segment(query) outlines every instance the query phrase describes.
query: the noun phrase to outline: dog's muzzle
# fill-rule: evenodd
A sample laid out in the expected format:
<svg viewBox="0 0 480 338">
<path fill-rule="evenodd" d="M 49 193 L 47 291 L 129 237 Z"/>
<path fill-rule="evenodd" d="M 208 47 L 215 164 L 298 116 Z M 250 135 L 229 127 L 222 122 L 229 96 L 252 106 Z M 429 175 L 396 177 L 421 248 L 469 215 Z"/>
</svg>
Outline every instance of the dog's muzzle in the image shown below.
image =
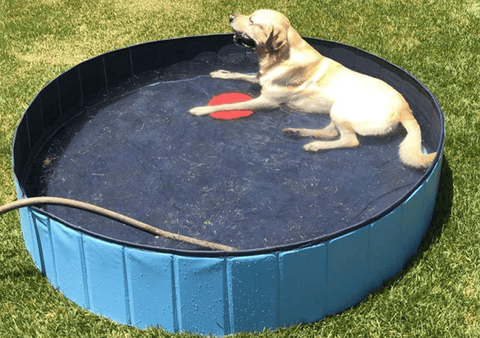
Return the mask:
<svg viewBox="0 0 480 338">
<path fill-rule="evenodd" d="M 235 33 L 233 40 L 234 40 L 234 43 L 240 46 L 251 48 L 255 48 L 257 44 L 256 44 L 255 40 L 251 38 L 242 32 L 236 30 L 235 28 L 235 24 L 233 23 L 237 17 L 237 15 L 232 13 L 229 17 L 229 21 Z"/>
</svg>

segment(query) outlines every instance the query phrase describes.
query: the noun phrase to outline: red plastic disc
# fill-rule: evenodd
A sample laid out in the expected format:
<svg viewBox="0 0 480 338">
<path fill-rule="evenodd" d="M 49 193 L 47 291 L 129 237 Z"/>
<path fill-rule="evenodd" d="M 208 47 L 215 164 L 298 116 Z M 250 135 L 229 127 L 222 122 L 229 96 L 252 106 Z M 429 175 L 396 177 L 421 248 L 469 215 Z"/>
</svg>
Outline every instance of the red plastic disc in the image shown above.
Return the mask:
<svg viewBox="0 0 480 338">
<path fill-rule="evenodd" d="M 209 101 L 208 105 L 216 105 L 228 103 L 244 102 L 252 99 L 252 97 L 246 94 L 233 92 L 229 92 L 227 93 L 223 93 L 215 96 Z M 254 112 L 251 110 L 229 110 L 216 112 L 210 114 L 211 117 L 216 119 L 229 120 L 241 118 L 251 116 Z"/>
</svg>

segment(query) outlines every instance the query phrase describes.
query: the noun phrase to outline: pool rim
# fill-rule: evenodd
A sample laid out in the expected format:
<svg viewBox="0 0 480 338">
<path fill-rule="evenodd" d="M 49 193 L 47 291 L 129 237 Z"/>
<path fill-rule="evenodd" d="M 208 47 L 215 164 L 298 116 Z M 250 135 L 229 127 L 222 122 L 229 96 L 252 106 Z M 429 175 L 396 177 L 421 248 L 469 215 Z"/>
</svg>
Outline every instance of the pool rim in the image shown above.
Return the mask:
<svg viewBox="0 0 480 338">
<path fill-rule="evenodd" d="M 413 195 L 431 176 L 437 164 L 441 164 L 445 140 L 445 117 L 438 101 L 426 86 L 410 73 L 390 62 L 376 55 L 361 49 L 343 43 L 310 37 L 303 37 L 308 42 L 315 41 L 324 44 L 334 46 L 353 51 L 359 55 L 366 57 L 383 66 L 405 74 L 410 80 L 420 87 L 431 102 L 435 111 L 438 112 L 438 117 L 440 121 L 441 132 L 439 136 L 438 145 L 435 158 L 432 164 L 415 184 L 398 200 L 372 217 L 344 228 L 338 231 L 303 241 L 293 243 L 262 248 L 244 250 L 240 249 L 232 252 L 218 251 L 171 249 L 148 245 L 137 244 L 113 238 L 99 234 L 66 221 L 38 207 L 31 207 L 36 211 L 74 230 L 105 241 L 123 246 L 150 251 L 166 253 L 183 256 L 200 257 L 252 256 L 306 248 L 326 242 L 370 225 L 386 216 L 396 209 Z M 24 189 L 20 184 L 16 169 L 14 148 L 17 141 L 19 128 L 33 103 L 38 99 L 43 90 L 73 69 L 105 55 L 133 49 L 140 46 L 158 43 L 179 42 L 197 37 L 208 38 L 217 38 L 232 37 L 231 44 L 233 44 L 233 32 L 223 34 L 212 34 L 188 36 L 145 42 L 106 52 L 85 60 L 66 70 L 46 84 L 34 97 L 20 119 L 16 128 L 12 145 L 12 164 L 14 179 L 18 187 L 19 198 L 27 197 Z M 68 124 L 76 115 L 65 121 L 63 125 Z M 191 59 L 181 60 L 186 61 Z"/>
</svg>

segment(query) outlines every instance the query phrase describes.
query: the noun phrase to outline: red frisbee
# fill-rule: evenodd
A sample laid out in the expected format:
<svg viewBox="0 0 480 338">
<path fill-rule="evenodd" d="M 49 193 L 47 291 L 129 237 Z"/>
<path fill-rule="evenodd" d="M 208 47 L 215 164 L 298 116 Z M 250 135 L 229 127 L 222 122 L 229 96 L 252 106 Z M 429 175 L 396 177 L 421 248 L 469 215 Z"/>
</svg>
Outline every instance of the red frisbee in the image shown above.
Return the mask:
<svg viewBox="0 0 480 338">
<path fill-rule="evenodd" d="M 233 92 L 227 92 L 229 93 L 224 93 L 214 96 L 208 103 L 208 105 L 216 105 L 228 103 L 244 102 L 252 99 L 252 97 L 246 94 Z M 215 119 L 228 120 L 236 119 L 250 116 L 253 114 L 253 110 L 225 110 L 227 111 L 222 111 L 211 113 L 210 116 Z"/>
</svg>

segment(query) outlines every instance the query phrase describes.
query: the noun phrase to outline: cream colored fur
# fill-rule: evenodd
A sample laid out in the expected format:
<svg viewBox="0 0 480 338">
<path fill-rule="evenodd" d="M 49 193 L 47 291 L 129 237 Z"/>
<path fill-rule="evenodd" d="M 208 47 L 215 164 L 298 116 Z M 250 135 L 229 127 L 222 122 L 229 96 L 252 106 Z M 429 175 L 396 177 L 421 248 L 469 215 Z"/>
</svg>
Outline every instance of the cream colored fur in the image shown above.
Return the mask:
<svg viewBox="0 0 480 338">
<path fill-rule="evenodd" d="M 408 104 L 401 94 L 381 80 L 350 70 L 333 60 L 323 56 L 307 43 L 301 37 L 291 26 L 287 18 L 280 13 L 270 10 L 257 10 L 251 16 L 230 15 L 230 23 L 235 33 L 235 42 L 251 48 L 257 53 L 259 61 L 259 72 L 255 75 L 233 73 L 222 70 L 210 73 L 211 77 L 229 80 L 242 80 L 261 85 L 262 90 L 259 97 L 246 102 L 191 108 L 190 113 L 194 115 L 205 115 L 216 111 L 244 109 L 256 110 L 284 108 L 299 112 L 329 114 L 331 122 L 326 128 L 316 130 L 299 128 L 285 128 L 283 132 L 299 134 L 299 136 L 320 139 L 309 143 L 304 146 L 305 151 L 316 151 L 328 149 L 355 147 L 359 144 L 357 135 L 384 135 L 390 133 L 401 123 L 406 130 L 407 135 L 400 145 L 399 153 L 402 163 L 415 168 L 427 168 L 432 162 L 436 154 L 423 154 L 422 149 L 420 128 Z"/>
</svg>

